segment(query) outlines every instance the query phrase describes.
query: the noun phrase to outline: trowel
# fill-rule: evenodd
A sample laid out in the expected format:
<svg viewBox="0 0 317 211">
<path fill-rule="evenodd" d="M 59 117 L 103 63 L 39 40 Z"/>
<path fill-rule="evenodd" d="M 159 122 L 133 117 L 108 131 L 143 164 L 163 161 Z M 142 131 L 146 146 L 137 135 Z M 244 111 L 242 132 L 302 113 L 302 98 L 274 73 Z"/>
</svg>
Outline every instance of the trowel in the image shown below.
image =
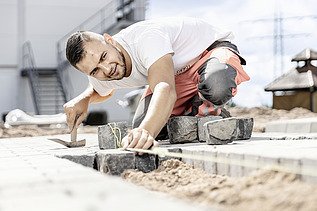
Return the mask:
<svg viewBox="0 0 317 211">
<path fill-rule="evenodd" d="M 78 147 L 82 147 L 86 145 L 86 141 L 85 139 L 77 141 L 77 128 L 75 128 L 71 131 L 70 136 L 71 134 L 71 140 L 70 142 L 68 141 L 63 140 L 55 138 L 50 138 L 49 140 L 56 142 L 70 148 Z"/>
</svg>

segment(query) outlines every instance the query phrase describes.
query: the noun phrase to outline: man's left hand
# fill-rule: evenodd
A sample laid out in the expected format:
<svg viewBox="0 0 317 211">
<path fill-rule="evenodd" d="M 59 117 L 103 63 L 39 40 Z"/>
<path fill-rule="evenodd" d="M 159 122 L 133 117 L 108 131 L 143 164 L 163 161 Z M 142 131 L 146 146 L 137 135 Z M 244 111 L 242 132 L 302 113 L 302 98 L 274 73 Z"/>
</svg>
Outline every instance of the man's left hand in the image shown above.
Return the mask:
<svg viewBox="0 0 317 211">
<path fill-rule="evenodd" d="M 151 136 L 147 130 L 140 128 L 134 128 L 136 129 L 132 129 L 122 140 L 123 147 L 124 149 L 128 148 L 145 149 L 145 150 L 148 149 L 153 146 L 154 147 L 158 146 L 158 142 Z M 139 153 L 137 154 L 141 155 L 144 153 Z"/>
</svg>

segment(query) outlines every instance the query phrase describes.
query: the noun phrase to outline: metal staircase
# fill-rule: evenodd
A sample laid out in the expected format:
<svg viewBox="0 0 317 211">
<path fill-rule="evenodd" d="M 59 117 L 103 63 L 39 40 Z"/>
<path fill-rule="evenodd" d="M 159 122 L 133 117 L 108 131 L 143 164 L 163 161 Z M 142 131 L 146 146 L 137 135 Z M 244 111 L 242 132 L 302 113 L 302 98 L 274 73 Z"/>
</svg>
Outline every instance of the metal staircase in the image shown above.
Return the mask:
<svg viewBox="0 0 317 211">
<path fill-rule="evenodd" d="M 64 90 L 62 85 L 62 81 L 58 70 L 54 68 L 37 68 L 35 62 L 34 56 L 31 44 L 30 42 L 25 42 L 23 46 L 23 63 L 22 76 L 28 76 L 30 83 L 32 94 L 35 111 L 36 114 L 54 114 L 63 112 L 63 105 L 66 101 L 66 94 Z"/>
</svg>

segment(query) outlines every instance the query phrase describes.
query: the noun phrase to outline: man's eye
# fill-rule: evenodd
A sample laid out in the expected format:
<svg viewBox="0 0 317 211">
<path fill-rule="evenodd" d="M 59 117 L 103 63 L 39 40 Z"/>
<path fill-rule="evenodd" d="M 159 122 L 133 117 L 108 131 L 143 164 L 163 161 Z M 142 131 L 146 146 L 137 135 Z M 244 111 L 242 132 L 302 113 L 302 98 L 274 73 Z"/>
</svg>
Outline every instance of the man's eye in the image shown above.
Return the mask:
<svg viewBox="0 0 317 211">
<path fill-rule="evenodd" d="M 93 77 L 95 74 L 96 76 L 97 70 L 94 70 L 92 73 Z"/>
<path fill-rule="evenodd" d="M 104 53 L 102 56 L 102 60 L 104 60 L 107 54 L 108 53 Z"/>
</svg>

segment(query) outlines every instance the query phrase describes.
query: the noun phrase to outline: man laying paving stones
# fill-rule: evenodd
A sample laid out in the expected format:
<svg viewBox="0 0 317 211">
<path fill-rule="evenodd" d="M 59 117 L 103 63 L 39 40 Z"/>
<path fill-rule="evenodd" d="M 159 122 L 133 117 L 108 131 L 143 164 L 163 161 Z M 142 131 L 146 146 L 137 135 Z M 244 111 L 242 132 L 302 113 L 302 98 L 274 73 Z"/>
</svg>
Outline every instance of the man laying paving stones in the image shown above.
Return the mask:
<svg viewBox="0 0 317 211">
<path fill-rule="evenodd" d="M 132 148 L 147 149 L 157 145 L 156 139 L 171 116 L 221 116 L 226 117 L 230 115 L 221 108 L 227 102 L 237 93 L 237 85 L 250 79 L 241 66 L 246 64 L 245 60 L 241 57 L 237 48 L 231 41 L 233 37 L 232 32 L 223 32 L 211 25 L 201 20 L 192 18 L 165 18 L 163 19 L 142 21 L 128 27 L 112 37 L 107 34 L 102 35 L 87 31 L 77 32 L 71 35 L 67 42 L 66 51 L 67 58 L 74 67 L 87 75 L 90 83 L 88 88 L 81 94 L 64 105 L 65 112 L 67 116 L 67 122 L 71 130 L 77 128 L 87 115 L 88 104 L 105 101 L 113 95 L 115 89 L 137 87 L 148 85 L 147 89 L 141 98 L 132 123 L 133 128 L 122 140 L 124 148 Z"/>
</svg>

